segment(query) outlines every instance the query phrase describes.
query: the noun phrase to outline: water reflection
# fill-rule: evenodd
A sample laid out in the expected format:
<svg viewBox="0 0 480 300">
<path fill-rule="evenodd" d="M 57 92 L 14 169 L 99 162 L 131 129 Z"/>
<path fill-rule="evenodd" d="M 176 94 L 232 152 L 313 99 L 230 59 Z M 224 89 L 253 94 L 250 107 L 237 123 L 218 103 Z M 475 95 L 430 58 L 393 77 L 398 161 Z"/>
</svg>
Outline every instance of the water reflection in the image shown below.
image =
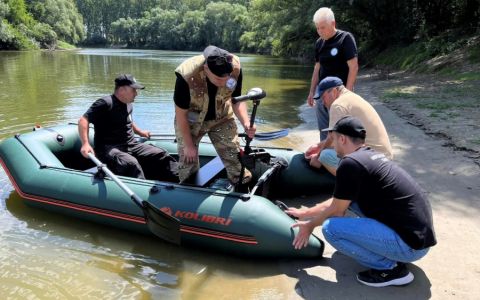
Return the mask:
<svg viewBox="0 0 480 300">
<path fill-rule="evenodd" d="M 78 51 L 56 52 L 0 52 L 0 83 L 3 88 L 0 94 L 2 109 L 0 116 L 0 139 L 22 131 L 27 131 L 37 123 L 45 126 L 67 122 L 75 122 L 94 100 L 111 92 L 113 88 L 113 78 L 119 73 L 132 73 L 148 87 L 137 97 L 134 116 L 139 124 L 153 131 L 170 131 L 173 127 L 173 110 L 174 68 L 185 59 L 200 53 L 188 52 L 133 50 L 87 49 Z M 263 56 L 243 55 L 241 58 L 245 75 L 243 88 L 245 92 L 258 85 L 267 91 L 267 98 L 263 100 L 258 113 L 259 120 L 277 127 L 293 127 L 299 124 L 298 113 L 298 106 L 304 102 L 308 88 L 308 79 L 310 75 L 310 66 L 300 65 L 288 60 Z"/>
<path fill-rule="evenodd" d="M 36 295 L 42 298 L 90 298 L 94 297 L 115 299 L 122 298 L 143 298 L 148 296 L 175 299 L 186 296 L 197 298 L 201 297 L 202 289 L 209 290 L 219 277 L 224 283 L 223 288 L 239 289 L 234 286 L 237 278 L 258 278 L 281 274 L 275 261 L 263 261 L 242 259 L 217 253 L 205 253 L 200 250 L 177 247 L 163 242 L 151 236 L 146 236 L 90 223 L 26 206 L 16 192 L 11 192 L 6 200 L 7 216 L 2 218 L 0 260 L 0 268 L 3 274 L 2 284 L 8 283 L 7 288 L 19 295 L 29 296 Z"/>
<path fill-rule="evenodd" d="M 12 187 L 4 171 L 0 168 L 0 295 L 12 295 L 16 298 L 65 299 L 97 298 L 102 299 L 209 299 L 215 297 L 224 298 L 223 290 L 231 294 L 254 298 L 282 298 L 282 288 L 275 279 L 281 272 L 277 262 L 239 258 L 200 250 L 175 247 L 153 238 L 85 222 L 26 206 Z M 94 100 L 111 92 L 113 88 L 113 78 L 120 73 L 133 73 L 146 87 L 135 100 L 134 117 L 139 126 L 157 133 L 173 132 L 174 105 L 172 101 L 176 66 L 188 57 L 199 53 L 160 51 L 92 49 L 78 51 L 56 52 L 0 52 L 0 100 L 2 107 L 0 114 L 0 140 L 18 133 L 30 131 L 36 123 L 45 126 L 76 122 Z M 270 57 L 243 55 L 241 58 L 244 70 L 244 92 L 253 87 L 260 86 L 268 93 L 258 109 L 259 131 L 265 131 L 299 125 L 298 106 L 304 103 L 308 87 L 311 68 L 293 62 Z M 261 287 L 255 285 L 256 278 L 263 278 Z M 274 141 L 275 146 L 283 146 Z"/>
</svg>

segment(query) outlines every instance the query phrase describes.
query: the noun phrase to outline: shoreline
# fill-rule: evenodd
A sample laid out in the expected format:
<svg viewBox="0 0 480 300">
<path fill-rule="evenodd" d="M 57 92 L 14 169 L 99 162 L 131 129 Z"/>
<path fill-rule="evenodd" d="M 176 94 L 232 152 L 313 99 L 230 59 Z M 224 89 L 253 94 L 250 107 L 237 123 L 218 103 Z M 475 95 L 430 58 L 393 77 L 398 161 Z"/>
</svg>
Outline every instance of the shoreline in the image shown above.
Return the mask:
<svg viewBox="0 0 480 300">
<path fill-rule="evenodd" d="M 478 248 L 480 248 L 480 204 L 478 200 L 480 169 L 465 153 L 445 144 L 445 140 L 434 135 L 430 135 L 380 100 L 376 91 L 379 83 L 370 77 L 364 75 L 358 80 L 356 92 L 373 105 L 381 117 L 387 129 L 395 154 L 394 161 L 415 178 L 429 199 L 432 206 L 435 228 L 438 244 L 430 249 L 429 253 L 420 260 L 407 265 L 416 278 L 411 284 L 402 288 L 401 294 L 396 287 L 378 289 L 364 286 L 355 281 L 355 274 L 365 268 L 337 251 L 325 242 L 324 259 L 307 262 L 290 261 L 282 264 L 286 276 L 281 276 L 286 286 L 290 286 L 292 290 L 286 295 L 288 299 L 318 299 L 320 294 L 322 298 L 401 299 L 480 299 L 480 289 L 476 281 L 480 270 L 480 262 L 478 258 Z M 313 139 L 318 139 L 318 130 L 315 118 L 314 110 L 304 104 L 300 108 L 300 116 L 305 122 L 291 131 L 293 140 L 302 140 L 294 147 L 301 151 Z M 303 202 L 294 202 L 289 204 L 298 207 L 302 205 L 310 206 L 323 199 L 296 199 Z M 313 231 L 318 237 L 325 241 L 319 227 Z"/>
</svg>

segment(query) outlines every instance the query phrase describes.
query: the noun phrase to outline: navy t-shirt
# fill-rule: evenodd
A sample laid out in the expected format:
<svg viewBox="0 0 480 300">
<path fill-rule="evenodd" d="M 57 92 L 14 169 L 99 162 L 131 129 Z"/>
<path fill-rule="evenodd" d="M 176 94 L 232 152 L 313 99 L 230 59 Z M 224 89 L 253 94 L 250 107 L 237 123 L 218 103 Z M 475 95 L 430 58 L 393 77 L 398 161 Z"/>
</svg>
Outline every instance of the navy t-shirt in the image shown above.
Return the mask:
<svg viewBox="0 0 480 300">
<path fill-rule="evenodd" d="M 136 143 L 132 126 L 132 115 L 133 107 L 132 103 L 125 104 L 119 100 L 114 94 L 97 100 L 93 103 L 84 115 L 90 123 L 94 124 L 95 134 L 94 139 L 95 149 L 98 151 L 102 151 L 105 146 L 122 145 L 132 145 Z"/>
<path fill-rule="evenodd" d="M 184 78 L 178 73 L 175 73 L 177 77 L 175 86 L 174 97 L 174 101 L 176 105 L 180 108 L 185 109 L 189 109 L 191 100 L 190 95 L 190 90 L 188 85 Z M 218 88 L 212 83 L 207 79 L 207 84 L 209 99 L 208 110 L 204 120 L 216 120 L 215 105 L 215 98 Z M 239 75 L 235 89 L 232 94 L 232 97 L 236 97 L 241 95 L 242 83 L 243 76 L 242 75 L 242 71 L 240 71 Z"/>
<path fill-rule="evenodd" d="M 347 31 L 337 30 L 336 34 L 331 38 L 327 40 L 319 39 L 317 40 L 315 48 L 315 61 L 320 63 L 319 80 L 329 76 L 334 76 L 339 77 L 343 82 L 345 86 L 347 82 L 349 68 L 347 62 L 347 61 L 358 56 L 357 47 L 353 35 Z"/>
<path fill-rule="evenodd" d="M 436 241 L 433 226 L 431 205 L 421 191 L 420 187 L 408 173 L 385 157 L 386 156 L 367 147 L 363 147 L 344 157 L 341 161 L 337 170 L 336 183 L 334 193 L 335 198 L 357 202 L 362 212 L 366 217 L 374 219 L 386 225 L 392 229 L 413 249 L 423 249 L 435 245 Z"/>
</svg>

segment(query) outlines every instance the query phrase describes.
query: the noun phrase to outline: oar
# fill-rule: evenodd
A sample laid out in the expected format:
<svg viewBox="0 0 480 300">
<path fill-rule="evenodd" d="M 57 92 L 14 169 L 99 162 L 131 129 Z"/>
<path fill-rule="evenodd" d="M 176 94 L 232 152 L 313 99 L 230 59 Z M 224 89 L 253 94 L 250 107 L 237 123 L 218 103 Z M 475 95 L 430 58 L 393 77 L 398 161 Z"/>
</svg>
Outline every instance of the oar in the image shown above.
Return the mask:
<svg viewBox="0 0 480 300">
<path fill-rule="evenodd" d="M 128 187 L 99 160 L 91 153 L 88 153 L 88 157 L 112 179 L 134 202 L 138 206 L 143 210 L 147 225 L 151 232 L 160 238 L 169 242 L 179 245 L 180 243 L 180 224 L 179 220 L 165 213 L 150 203 L 143 200 Z"/>
<path fill-rule="evenodd" d="M 270 140 L 281 138 L 287 136 L 289 133 L 289 129 L 282 129 L 280 130 L 268 132 L 255 133 L 255 135 L 254 139 L 259 140 L 265 141 Z M 168 139 L 175 138 L 175 134 L 161 133 L 155 133 L 157 134 L 153 134 L 149 135 L 153 138 L 162 139 Z M 246 133 L 239 133 L 238 136 L 241 137 L 246 137 Z"/>
</svg>

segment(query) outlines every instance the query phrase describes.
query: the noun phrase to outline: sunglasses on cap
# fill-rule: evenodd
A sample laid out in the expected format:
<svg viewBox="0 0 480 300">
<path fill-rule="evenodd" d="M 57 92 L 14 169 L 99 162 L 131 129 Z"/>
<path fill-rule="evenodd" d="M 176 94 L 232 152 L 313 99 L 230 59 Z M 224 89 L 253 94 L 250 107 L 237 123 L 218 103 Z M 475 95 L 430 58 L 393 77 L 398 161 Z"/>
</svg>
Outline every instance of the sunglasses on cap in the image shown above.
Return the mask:
<svg viewBox="0 0 480 300">
<path fill-rule="evenodd" d="M 215 63 L 215 65 L 220 66 L 224 65 L 227 63 L 232 63 L 232 56 L 230 55 L 226 56 L 214 56 L 208 57 L 207 61 L 210 63 Z"/>
</svg>

